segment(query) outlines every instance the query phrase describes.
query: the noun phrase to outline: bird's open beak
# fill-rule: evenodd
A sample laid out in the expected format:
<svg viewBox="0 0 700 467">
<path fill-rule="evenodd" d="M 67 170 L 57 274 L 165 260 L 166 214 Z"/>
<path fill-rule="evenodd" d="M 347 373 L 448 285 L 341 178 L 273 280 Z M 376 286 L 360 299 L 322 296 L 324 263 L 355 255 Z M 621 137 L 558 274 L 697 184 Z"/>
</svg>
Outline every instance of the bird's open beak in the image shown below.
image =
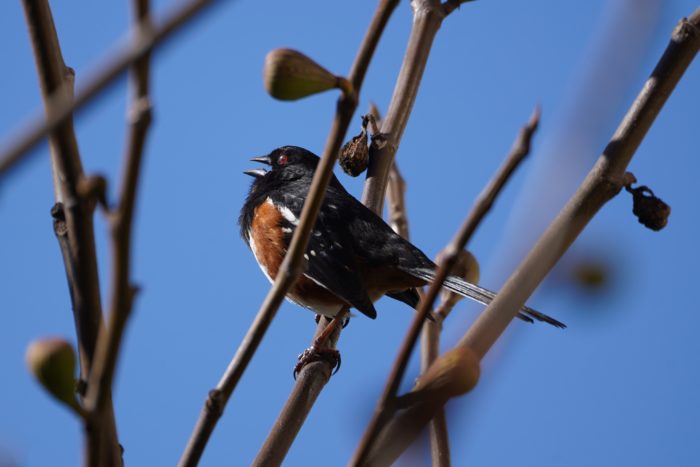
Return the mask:
<svg viewBox="0 0 700 467">
<path fill-rule="evenodd" d="M 243 172 L 246 174 L 258 178 L 265 176 L 267 172 L 265 169 L 252 169 Z M 269 156 L 261 156 L 250 159 L 252 160 L 250 161 L 263 163 L 271 166 L 271 160 Z"/>
</svg>

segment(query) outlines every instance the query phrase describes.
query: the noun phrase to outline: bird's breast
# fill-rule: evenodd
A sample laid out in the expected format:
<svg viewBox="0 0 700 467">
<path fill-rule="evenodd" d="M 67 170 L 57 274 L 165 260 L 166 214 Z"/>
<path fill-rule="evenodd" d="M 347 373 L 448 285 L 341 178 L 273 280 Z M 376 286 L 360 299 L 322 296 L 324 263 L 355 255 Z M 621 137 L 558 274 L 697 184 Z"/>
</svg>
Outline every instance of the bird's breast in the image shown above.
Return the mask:
<svg viewBox="0 0 700 467">
<path fill-rule="evenodd" d="M 285 239 L 285 233 L 282 227 L 284 217 L 282 212 L 268 199 L 254 209 L 254 213 L 248 234 L 250 247 L 258 263 L 265 274 L 271 282 L 275 279 L 287 250 L 287 245 Z"/>
</svg>

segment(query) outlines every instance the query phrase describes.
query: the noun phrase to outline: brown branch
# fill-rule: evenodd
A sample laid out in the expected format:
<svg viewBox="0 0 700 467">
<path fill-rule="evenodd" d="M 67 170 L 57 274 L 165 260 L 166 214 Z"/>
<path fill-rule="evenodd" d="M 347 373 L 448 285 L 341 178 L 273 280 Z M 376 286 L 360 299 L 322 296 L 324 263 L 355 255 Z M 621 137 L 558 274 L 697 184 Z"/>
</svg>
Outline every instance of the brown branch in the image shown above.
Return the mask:
<svg viewBox="0 0 700 467">
<path fill-rule="evenodd" d="M 69 283 L 74 310 L 79 346 L 82 378 L 86 378 L 91 364 L 101 320 L 101 310 L 92 221 L 92 204 L 80 196 L 77 187 L 84 174 L 71 117 L 50 134 L 50 151 L 55 183 L 56 201 L 62 205 L 56 208 L 62 210 L 61 217 L 65 220 L 66 238 L 64 256 L 69 258 L 65 266 L 71 269 L 69 276 L 75 278 Z M 46 114 L 51 111 L 49 100 L 53 97 L 69 103 L 72 95 L 73 70 L 67 67 L 63 60 L 49 5 L 47 0 L 38 1 L 24 0 L 23 4 L 32 41 Z"/>
<path fill-rule="evenodd" d="M 430 424 L 429 429 L 429 435 L 431 451 L 432 467 L 447 467 L 451 466 L 451 459 L 449 443 L 449 435 L 445 410 L 442 406 L 437 411 Z M 442 329 L 443 318 L 441 317 L 432 322 L 425 323 L 421 335 L 421 373 L 424 374 L 439 354 L 440 333 Z"/>
<path fill-rule="evenodd" d="M 64 261 L 71 297 L 79 351 L 81 380 L 85 381 L 90 376 L 99 331 L 102 326 L 101 302 L 93 226 L 94 200 L 81 195 L 79 187 L 84 177 L 81 160 L 73 128 L 72 113 L 68 112 L 63 120 L 52 128 L 50 136 L 50 148 L 54 186 L 57 203 L 52 210 L 55 230 Z M 24 0 L 23 4 L 34 51 L 45 110 L 48 120 L 54 115 L 55 101 L 65 107 L 70 107 L 73 100 L 74 73 L 64 63 L 48 0 Z M 121 458 L 111 398 L 105 400 L 104 418 L 98 422 L 85 418 L 85 461 L 91 465 L 97 465 L 103 459 L 102 465 L 121 465 Z"/>
<path fill-rule="evenodd" d="M 362 199 L 364 204 L 377 213 L 381 213 L 390 168 L 414 103 L 433 40 L 445 16 L 444 12 L 439 3 L 431 0 L 417 0 L 411 3 L 414 10 L 414 19 L 404 59 L 386 116 L 382 123 L 381 132 L 386 136 L 386 143 L 379 148 L 370 148 L 370 159 Z"/>
<path fill-rule="evenodd" d="M 284 260 L 280 268 L 275 281 L 232 360 L 215 389 L 210 392 L 179 463 L 181 467 L 197 465 L 209 439 L 223 410 L 254 354 L 286 294 L 301 272 L 301 260 L 331 177 L 335 162 L 352 117 L 356 108 L 361 84 L 372 56 L 385 25 L 399 0 L 382 0 L 379 4 L 352 66 L 349 81 L 353 87 L 352 95 L 344 94 L 339 98 L 333 123 L 320 161 L 316 171 L 297 227 Z M 308 383 L 322 388 L 326 380 L 325 371 L 318 368 L 326 364 L 322 363 L 308 366 Z M 324 320 L 320 320 L 317 333 L 325 328 Z M 295 391 L 290 397 L 294 397 L 299 392 Z"/>
<path fill-rule="evenodd" d="M 297 376 L 295 384 L 289 397 L 251 466 L 261 466 L 281 465 L 287 453 L 321 392 L 332 375 L 333 368 L 326 361 L 317 361 L 305 365 Z M 334 349 L 342 331 L 342 326 L 337 326 L 329 338 L 324 348 Z M 329 323 L 325 319 L 321 319 L 325 326 L 318 326 L 312 343 L 324 332 Z M 343 320 L 349 312 L 349 308 L 343 308 L 335 319 Z"/>
<path fill-rule="evenodd" d="M 72 117 L 73 113 L 102 92 L 135 62 L 172 37 L 174 33 L 197 17 L 206 7 L 223 2 L 214 0 L 192 0 L 174 9 L 167 14 L 151 28 L 139 28 L 129 33 L 129 41 L 123 46 L 116 48 L 101 67 L 94 72 L 91 79 L 77 91 L 74 100 L 67 100 L 65 96 L 70 86 L 64 84 L 45 100 L 45 108 L 53 109 L 45 115 L 39 114 L 33 116 L 0 150 L 0 179 L 5 176 L 22 160 L 29 155 L 29 151 L 49 134 Z"/>
<path fill-rule="evenodd" d="M 389 224 L 395 232 L 404 238 L 409 239 L 409 227 L 404 195 L 406 188 L 405 180 L 403 178 L 396 163 L 394 163 L 390 170 L 387 182 L 386 197 L 389 205 L 388 212 L 388 216 Z"/>
<path fill-rule="evenodd" d="M 516 315 L 521 306 L 600 208 L 620 191 L 626 180 L 626 167 L 667 99 L 700 48 L 700 7 L 688 18 L 681 21 L 674 31 L 671 42 L 602 154 L 584 181 L 506 283 L 499 294 L 479 317 L 453 350 L 436 360 L 429 370 L 433 375 L 440 374 L 437 370 L 451 366 L 450 359 L 461 355 L 465 360 L 482 358 Z M 433 377 L 431 381 L 421 380 L 415 389 L 401 398 L 402 408 L 379 433 L 370 457 L 380 465 L 387 465 L 403 451 L 431 419 L 437 409 L 444 406 L 447 400 L 465 391 L 434 391 L 427 393 L 423 389 L 438 381 Z M 468 367 L 477 369 L 474 384 L 478 378 L 478 362 L 471 362 Z"/>
<path fill-rule="evenodd" d="M 125 158 L 125 167 L 118 204 L 109 214 L 110 228 L 112 243 L 112 268 L 110 310 L 107 327 L 100 333 L 95 361 L 90 377 L 85 407 L 90 411 L 92 417 L 101 417 L 107 401 L 110 397 L 113 377 L 125 327 L 130 315 L 136 288 L 130 281 L 131 237 L 132 226 L 139 176 L 147 133 L 151 123 L 152 109 L 149 96 L 149 80 L 150 54 L 146 54 L 134 63 L 132 74 L 132 95 Z M 134 0 L 134 20 L 138 28 L 145 29 L 151 28 L 149 0 Z"/>
</svg>

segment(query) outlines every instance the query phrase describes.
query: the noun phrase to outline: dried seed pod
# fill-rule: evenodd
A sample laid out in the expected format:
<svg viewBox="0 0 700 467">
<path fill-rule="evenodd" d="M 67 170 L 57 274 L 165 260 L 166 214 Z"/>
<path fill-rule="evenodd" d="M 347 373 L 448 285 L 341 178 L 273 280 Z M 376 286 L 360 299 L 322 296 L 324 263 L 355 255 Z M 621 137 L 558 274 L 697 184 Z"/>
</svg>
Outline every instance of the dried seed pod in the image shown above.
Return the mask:
<svg viewBox="0 0 700 467">
<path fill-rule="evenodd" d="M 365 128 L 363 128 L 360 134 L 354 137 L 342 147 L 339 159 L 339 163 L 344 172 L 353 177 L 356 177 L 366 170 L 369 158 L 368 139 Z"/>
<path fill-rule="evenodd" d="M 294 100 L 335 88 L 343 88 L 343 78 L 337 77 L 305 55 L 295 50 L 284 48 L 271 50 L 266 56 L 263 75 L 265 88 L 270 95 L 281 100 Z"/>
<path fill-rule="evenodd" d="M 644 226 L 655 231 L 659 231 L 667 225 L 668 219 L 671 212 L 671 207 L 659 198 L 654 195 L 653 191 L 646 186 L 641 186 L 636 188 L 632 188 L 628 185 L 625 189 L 633 195 L 633 213 Z"/>
</svg>

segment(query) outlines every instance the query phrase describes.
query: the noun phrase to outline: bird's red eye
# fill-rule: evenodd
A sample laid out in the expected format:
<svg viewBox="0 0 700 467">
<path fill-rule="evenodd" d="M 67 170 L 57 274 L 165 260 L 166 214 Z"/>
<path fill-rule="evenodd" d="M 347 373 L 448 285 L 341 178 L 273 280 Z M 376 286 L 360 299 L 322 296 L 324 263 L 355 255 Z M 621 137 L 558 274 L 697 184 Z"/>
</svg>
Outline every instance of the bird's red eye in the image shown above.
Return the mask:
<svg viewBox="0 0 700 467">
<path fill-rule="evenodd" d="M 280 155 L 277 162 L 278 162 L 278 165 L 286 165 L 288 161 L 288 156 L 284 154 L 283 154 L 281 155 Z"/>
</svg>

